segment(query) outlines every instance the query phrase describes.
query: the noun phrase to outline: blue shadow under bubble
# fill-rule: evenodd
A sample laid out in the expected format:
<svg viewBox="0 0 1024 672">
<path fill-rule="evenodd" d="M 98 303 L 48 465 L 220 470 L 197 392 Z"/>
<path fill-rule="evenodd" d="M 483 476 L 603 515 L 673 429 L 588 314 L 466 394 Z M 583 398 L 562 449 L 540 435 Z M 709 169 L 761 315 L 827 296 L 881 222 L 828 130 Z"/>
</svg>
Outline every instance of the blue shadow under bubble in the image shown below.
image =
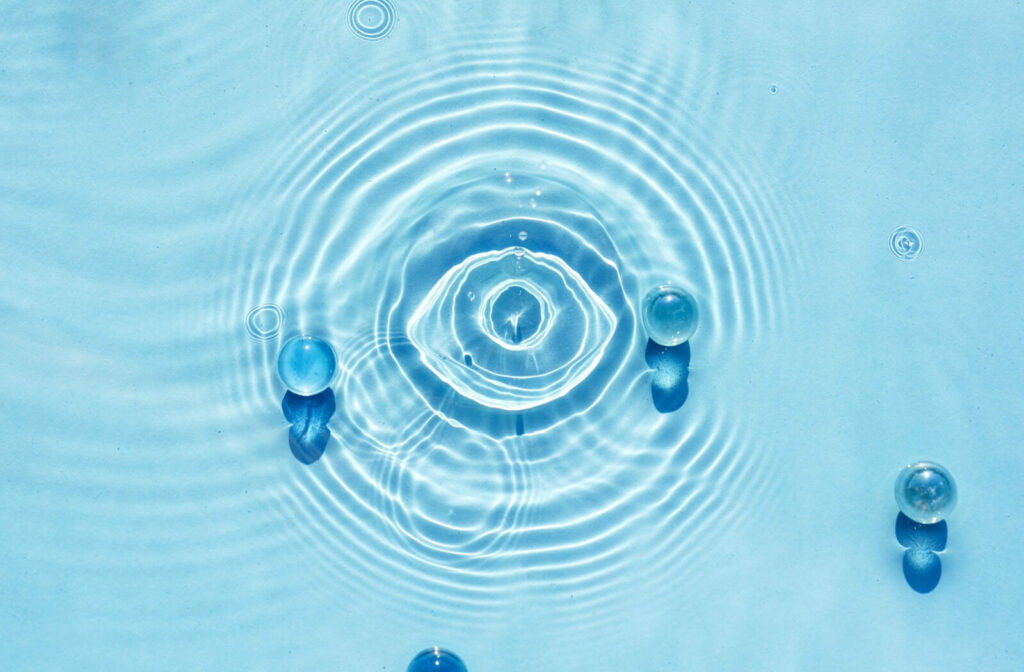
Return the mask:
<svg viewBox="0 0 1024 672">
<path fill-rule="evenodd" d="M 948 535 L 948 530 L 945 520 L 932 524 L 916 523 L 900 512 L 897 517 L 895 525 L 896 537 L 900 544 L 907 548 L 903 557 L 903 572 L 908 585 L 918 593 L 929 593 L 936 587 L 941 577 L 941 562 L 937 552 L 945 549 Z"/>
<path fill-rule="evenodd" d="M 329 388 L 313 396 L 303 396 L 287 391 L 282 401 L 282 408 L 285 418 L 291 425 L 289 432 L 289 445 L 294 456 L 299 462 L 308 465 L 317 461 L 323 454 L 330 439 L 330 432 L 326 425 L 337 409 L 333 391 Z"/>
<path fill-rule="evenodd" d="M 678 410 L 687 401 L 689 390 L 687 382 L 691 355 L 688 341 L 675 346 L 662 346 L 652 340 L 648 340 L 645 355 L 646 362 L 654 371 L 652 382 L 652 397 L 655 408 L 662 413 L 669 413 Z"/>
</svg>

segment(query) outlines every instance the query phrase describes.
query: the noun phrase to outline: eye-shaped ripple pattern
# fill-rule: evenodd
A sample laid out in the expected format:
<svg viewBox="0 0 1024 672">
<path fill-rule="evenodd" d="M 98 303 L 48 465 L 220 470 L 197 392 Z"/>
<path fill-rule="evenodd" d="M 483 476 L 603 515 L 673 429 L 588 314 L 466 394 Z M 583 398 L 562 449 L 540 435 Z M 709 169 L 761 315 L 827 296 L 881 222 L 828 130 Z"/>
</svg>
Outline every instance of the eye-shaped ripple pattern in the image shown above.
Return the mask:
<svg viewBox="0 0 1024 672">
<path fill-rule="evenodd" d="M 733 375 L 759 343 L 784 333 L 795 235 L 776 215 L 778 196 L 762 191 L 755 171 L 701 141 L 698 119 L 688 119 L 669 83 L 644 74 L 661 63 L 629 63 L 614 49 L 582 73 L 543 51 L 508 40 L 500 44 L 458 43 L 422 62 L 383 70 L 371 89 L 327 96 L 298 113 L 308 131 L 286 139 L 281 159 L 245 214 L 252 275 L 239 284 L 237 306 L 274 303 L 287 309 L 290 330 L 319 332 L 334 343 L 339 356 L 338 411 L 330 426 L 337 440 L 314 469 L 301 470 L 283 508 L 302 538 L 372 585 L 390 585 L 406 599 L 486 610 L 511 586 L 556 581 L 580 604 L 613 600 L 628 579 L 627 564 L 642 563 L 651 571 L 705 558 L 714 544 L 708 527 L 742 517 L 773 483 L 765 454 L 749 449 L 754 430 L 736 427 L 736 388 L 711 384 L 713 377 Z M 653 409 L 636 304 L 649 285 L 678 277 L 699 300 L 703 322 L 692 344 L 691 396 L 682 410 L 666 416 Z M 244 372 L 231 393 L 250 401 L 274 388 L 272 374 Z"/>
</svg>

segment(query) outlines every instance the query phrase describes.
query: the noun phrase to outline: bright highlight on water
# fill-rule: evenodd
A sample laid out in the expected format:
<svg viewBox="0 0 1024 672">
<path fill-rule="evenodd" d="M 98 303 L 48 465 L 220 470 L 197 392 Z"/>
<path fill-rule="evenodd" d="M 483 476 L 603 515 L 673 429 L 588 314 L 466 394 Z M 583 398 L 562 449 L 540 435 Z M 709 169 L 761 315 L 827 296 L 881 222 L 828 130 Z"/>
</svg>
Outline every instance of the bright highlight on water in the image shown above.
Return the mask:
<svg viewBox="0 0 1024 672">
<path fill-rule="evenodd" d="M 335 352 L 328 342 L 312 336 L 301 336 L 290 339 L 282 348 L 279 354 L 277 368 L 281 380 L 290 391 L 300 396 L 310 396 L 320 393 L 329 386 L 335 374 L 337 363 Z"/>
<path fill-rule="evenodd" d="M 696 301 L 690 294 L 678 287 L 670 284 L 662 284 L 650 290 L 643 299 L 641 306 L 641 319 L 649 338 L 659 345 L 674 346 L 688 341 L 698 327 L 699 313 Z"/>
<path fill-rule="evenodd" d="M 954 510 L 958 498 L 956 485 L 950 472 L 942 466 L 932 462 L 923 461 L 908 465 L 902 469 L 896 480 L 895 487 L 895 498 L 902 513 L 913 521 L 924 524 L 932 524 L 943 520 Z"/>
</svg>

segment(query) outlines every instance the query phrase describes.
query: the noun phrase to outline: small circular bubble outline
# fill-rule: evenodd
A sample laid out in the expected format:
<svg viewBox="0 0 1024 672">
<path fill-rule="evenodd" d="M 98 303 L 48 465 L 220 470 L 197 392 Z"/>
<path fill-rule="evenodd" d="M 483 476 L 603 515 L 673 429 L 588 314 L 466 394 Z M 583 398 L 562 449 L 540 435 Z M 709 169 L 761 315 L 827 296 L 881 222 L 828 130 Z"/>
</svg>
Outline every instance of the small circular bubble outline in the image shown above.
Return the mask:
<svg viewBox="0 0 1024 672">
<path fill-rule="evenodd" d="M 247 313 L 245 323 L 247 331 L 252 338 L 261 341 L 271 340 L 278 335 L 285 320 L 285 314 L 282 308 L 274 304 L 263 304 L 254 308 Z M 268 313 L 273 315 L 275 319 L 274 324 L 269 328 L 264 329 L 258 325 L 257 320 L 263 315 Z"/>
<path fill-rule="evenodd" d="M 923 248 L 923 240 L 921 235 L 916 229 L 907 226 L 903 226 L 894 230 L 890 236 L 889 241 L 889 247 L 893 254 L 899 259 L 903 261 L 912 261 L 919 255 Z"/>
<path fill-rule="evenodd" d="M 386 37 L 390 34 L 398 20 L 396 11 L 390 0 L 355 0 L 350 6 L 348 16 L 349 27 L 356 36 L 368 40 L 378 40 Z M 369 8 L 375 8 L 383 15 L 380 23 L 374 26 L 367 26 L 359 22 L 359 14 Z"/>
</svg>

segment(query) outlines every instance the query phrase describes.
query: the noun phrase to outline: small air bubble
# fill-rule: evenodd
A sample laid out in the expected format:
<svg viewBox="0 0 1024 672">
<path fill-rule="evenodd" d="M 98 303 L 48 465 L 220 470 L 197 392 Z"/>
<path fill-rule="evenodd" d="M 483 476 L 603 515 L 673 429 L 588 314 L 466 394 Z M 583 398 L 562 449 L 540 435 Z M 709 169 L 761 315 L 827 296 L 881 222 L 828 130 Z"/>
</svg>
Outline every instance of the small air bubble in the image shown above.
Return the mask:
<svg viewBox="0 0 1024 672">
<path fill-rule="evenodd" d="M 250 336 L 258 340 L 269 340 L 277 336 L 284 321 L 284 312 L 280 307 L 274 304 L 265 304 L 252 309 L 246 316 L 246 328 Z"/>
<path fill-rule="evenodd" d="M 773 84 L 774 85 L 770 85 L 768 90 L 770 94 L 776 94 L 778 90 L 777 86 Z"/>
<path fill-rule="evenodd" d="M 518 235 L 519 240 L 522 241 L 526 241 L 528 238 L 528 233 L 525 231 L 520 231 Z"/>
<path fill-rule="evenodd" d="M 910 261 L 916 258 L 920 253 L 923 246 L 922 238 L 920 233 L 911 227 L 899 227 L 891 233 L 889 243 L 890 249 L 896 257 L 904 261 Z"/>
</svg>

